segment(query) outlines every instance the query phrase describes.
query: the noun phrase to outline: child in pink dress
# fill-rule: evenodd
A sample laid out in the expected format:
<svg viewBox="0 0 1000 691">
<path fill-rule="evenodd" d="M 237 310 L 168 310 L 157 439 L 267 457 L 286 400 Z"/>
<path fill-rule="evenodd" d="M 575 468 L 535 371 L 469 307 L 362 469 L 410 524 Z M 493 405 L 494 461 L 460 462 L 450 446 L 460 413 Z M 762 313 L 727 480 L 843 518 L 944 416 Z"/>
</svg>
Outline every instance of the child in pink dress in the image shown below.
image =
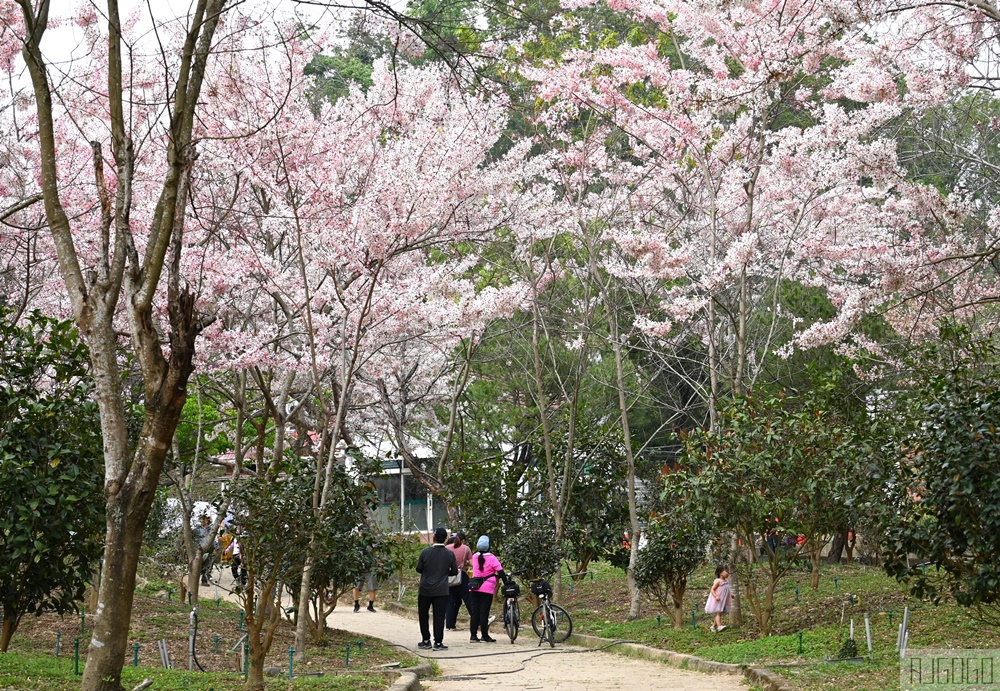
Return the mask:
<svg viewBox="0 0 1000 691">
<path fill-rule="evenodd" d="M 730 602 L 730 588 L 728 582 L 729 572 L 725 566 L 719 566 L 716 570 L 717 577 L 712 586 L 705 605 L 705 609 L 706 613 L 715 614 L 715 621 L 710 630 L 713 632 L 720 632 L 727 627 L 721 623 L 721 618 L 723 613 L 728 613 Z"/>
</svg>

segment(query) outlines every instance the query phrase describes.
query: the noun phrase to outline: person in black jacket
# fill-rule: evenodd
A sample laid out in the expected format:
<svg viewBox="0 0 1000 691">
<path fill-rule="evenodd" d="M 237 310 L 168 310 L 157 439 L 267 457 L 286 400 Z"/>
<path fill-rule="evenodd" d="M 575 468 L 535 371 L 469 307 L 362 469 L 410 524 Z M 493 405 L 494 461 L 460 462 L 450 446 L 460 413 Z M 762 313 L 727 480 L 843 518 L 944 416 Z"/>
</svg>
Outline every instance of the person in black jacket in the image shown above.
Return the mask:
<svg viewBox="0 0 1000 691">
<path fill-rule="evenodd" d="M 450 592 L 447 578 L 458 573 L 457 563 L 453 552 L 445 548 L 444 544 L 447 538 L 447 531 L 442 527 L 438 527 L 434 534 L 434 544 L 421 552 L 418 559 L 416 570 L 421 576 L 418 594 L 418 617 L 422 640 L 417 644 L 419 648 L 432 648 L 428 620 L 429 610 L 433 605 L 434 646 L 434 650 L 448 650 L 443 641 L 445 616 L 448 605 Z"/>
</svg>

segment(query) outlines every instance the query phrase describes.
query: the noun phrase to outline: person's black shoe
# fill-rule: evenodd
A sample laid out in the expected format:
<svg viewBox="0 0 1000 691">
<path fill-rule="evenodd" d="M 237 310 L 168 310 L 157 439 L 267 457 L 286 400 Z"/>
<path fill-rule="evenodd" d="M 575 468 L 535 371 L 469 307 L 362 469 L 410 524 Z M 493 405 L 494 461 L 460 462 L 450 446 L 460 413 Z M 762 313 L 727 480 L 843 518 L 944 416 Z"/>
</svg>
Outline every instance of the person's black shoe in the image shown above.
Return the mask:
<svg viewBox="0 0 1000 691">
<path fill-rule="evenodd" d="M 372 612 L 376 612 L 376 610 L 372 604 L 369 604 L 367 608 L 367 611 Z"/>
<path fill-rule="evenodd" d="M 435 650 L 448 650 L 448 646 L 447 646 L 440 642 L 436 642 L 438 643 L 434 643 L 433 648 Z"/>
<path fill-rule="evenodd" d="M 472 643 L 476 643 L 480 642 L 480 639 L 479 638 L 475 636 L 471 636 L 470 638 L 470 642 Z"/>
<path fill-rule="evenodd" d="M 359 612 L 360 610 L 360 605 L 358 601 L 355 601 L 354 608 L 354 612 Z"/>
<path fill-rule="evenodd" d="M 496 639 L 493 638 L 488 636 L 485 636 L 480 639 L 484 642 L 491 643 L 496 642 Z"/>
<path fill-rule="evenodd" d="M 418 643 L 417 646 L 419 648 L 426 649 L 430 649 L 432 646 L 431 641 L 427 640 Z"/>
</svg>

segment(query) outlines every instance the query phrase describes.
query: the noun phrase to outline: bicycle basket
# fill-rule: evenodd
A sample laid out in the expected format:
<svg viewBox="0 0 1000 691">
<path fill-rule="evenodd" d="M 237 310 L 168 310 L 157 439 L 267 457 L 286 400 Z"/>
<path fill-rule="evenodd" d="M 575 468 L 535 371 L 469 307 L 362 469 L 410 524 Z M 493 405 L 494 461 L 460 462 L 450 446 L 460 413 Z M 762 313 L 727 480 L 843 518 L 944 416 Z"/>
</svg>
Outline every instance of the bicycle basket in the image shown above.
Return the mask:
<svg viewBox="0 0 1000 691">
<path fill-rule="evenodd" d="M 553 592 L 550 583 L 545 579 L 540 579 L 531 583 L 530 588 L 531 592 L 536 595 L 542 595 L 551 596 Z"/>
<path fill-rule="evenodd" d="M 515 598 L 519 597 L 520 593 L 520 588 L 518 584 L 513 581 L 509 581 L 503 588 L 502 594 L 506 599 L 511 597 Z"/>
</svg>

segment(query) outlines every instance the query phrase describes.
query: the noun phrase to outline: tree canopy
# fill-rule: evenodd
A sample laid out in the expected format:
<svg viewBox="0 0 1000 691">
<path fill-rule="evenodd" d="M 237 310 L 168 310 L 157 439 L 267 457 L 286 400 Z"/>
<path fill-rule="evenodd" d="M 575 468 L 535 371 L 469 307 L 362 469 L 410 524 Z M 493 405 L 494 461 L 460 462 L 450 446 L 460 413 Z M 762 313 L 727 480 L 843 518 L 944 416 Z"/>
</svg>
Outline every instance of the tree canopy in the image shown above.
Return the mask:
<svg viewBox="0 0 1000 691">
<path fill-rule="evenodd" d="M 21 325 L 13 324 L 11 310 L 0 309 L 0 611 L 2 615 L 0 651 L 5 652 L 23 616 L 53 611 L 59 614 L 78 611 L 84 591 L 93 579 L 102 549 L 101 537 L 103 526 L 101 467 L 101 443 L 96 406 L 90 398 L 92 386 L 88 376 L 86 349 L 71 322 L 52 319 L 35 312 L 26 315 Z"/>
<path fill-rule="evenodd" d="M 105 525 L 101 613 L 83 678 L 84 691 L 119 691 L 142 530 L 164 471 L 186 467 L 195 444 L 238 485 L 246 475 L 272 489 L 290 462 L 311 473 L 298 609 L 312 596 L 323 521 L 353 457 L 390 454 L 449 510 L 449 520 L 501 531 L 516 548 L 525 525 L 545 536 L 542 561 L 551 562 L 619 518 L 588 510 L 595 492 L 621 497 L 633 535 L 649 521 L 660 475 L 691 480 L 678 499 L 713 517 L 715 532 L 739 532 L 734 551 L 768 548 L 775 520 L 804 535 L 811 556 L 828 536 L 859 520 L 853 478 L 872 475 L 867 461 L 903 462 L 868 431 L 886 402 L 914 386 L 899 376 L 906 352 L 939 338 L 941 320 L 954 320 L 986 342 L 994 338 L 1000 220 L 992 184 L 998 170 L 993 67 L 1000 13 L 993 2 L 625 1 L 414 2 L 406 9 L 370 0 L 329 27 L 243 2 L 196 0 L 179 19 L 150 4 L 123 18 L 117 0 L 62 11 L 49 0 L 17 0 L 0 8 L 0 124 L 0 282 L 19 324 L 32 309 L 73 319 L 87 347 L 103 441 Z M 53 47 L 57 25 L 77 31 L 83 45 L 66 61 Z M 638 539 L 629 552 L 630 616 L 638 616 Z M 192 434 L 191 381 L 206 398 L 197 415 L 212 434 Z M 970 412 L 944 407 L 924 411 L 970 423 Z M 775 572 L 756 612 L 764 630 Z M 915 433 L 930 460 L 950 454 Z M 955 393 L 992 405 L 985 391 Z M 304 617 L 294 647 L 305 655 Z M 881 490 L 897 481 L 878 468 Z"/>
</svg>

